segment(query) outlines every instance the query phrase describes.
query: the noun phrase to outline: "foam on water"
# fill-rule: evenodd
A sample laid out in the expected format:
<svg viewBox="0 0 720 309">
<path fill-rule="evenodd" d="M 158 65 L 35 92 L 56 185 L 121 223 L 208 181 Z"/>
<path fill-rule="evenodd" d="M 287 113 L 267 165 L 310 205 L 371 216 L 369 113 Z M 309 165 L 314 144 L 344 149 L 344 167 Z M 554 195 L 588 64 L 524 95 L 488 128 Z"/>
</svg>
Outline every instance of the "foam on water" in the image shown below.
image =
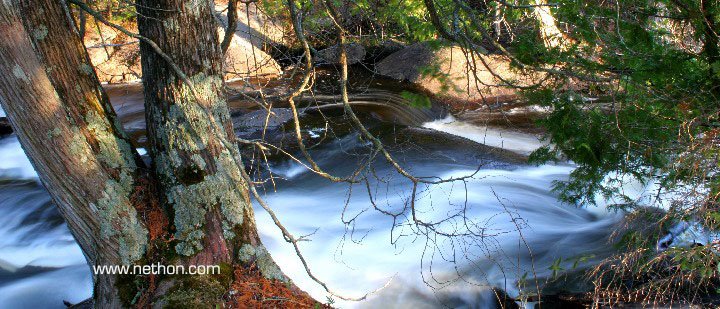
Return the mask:
<svg viewBox="0 0 720 309">
<path fill-rule="evenodd" d="M 12 136 L 0 139 L 0 179 L 28 179 L 37 178 L 37 174 L 24 152 L 17 138 L 18 137 Z"/>
<path fill-rule="evenodd" d="M 89 268 L 84 264 L 79 264 L 45 272 L 17 280 L 10 284 L 0 286 L 0 302 L 3 308 L 68 308 L 63 304 L 63 300 L 73 303 L 77 303 L 89 297 L 92 286 L 92 279 L 89 275 Z"/>
<path fill-rule="evenodd" d="M 492 127 L 482 126 L 478 126 L 456 120 L 451 114 L 445 118 L 425 123 L 424 122 L 423 127 L 429 128 L 459 136 L 490 146 L 504 149 L 526 155 L 538 148 L 544 145 L 537 136 L 530 134 L 506 130 Z"/>
<path fill-rule="evenodd" d="M 295 162 L 287 162 L 276 166 L 271 167 L 271 172 L 277 176 L 287 179 L 292 179 L 302 174 L 310 172 L 308 168 L 302 165 Z"/>
<path fill-rule="evenodd" d="M 297 236 L 311 234 L 301 247 L 314 273 L 336 291 L 349 296 L 358 296 L 384 285 L 390 278 L 394 278 L 390 285 L 364 302 L 335 302 L 340 307 L 388 307 L 427 308 L 445 305 L 453 307 L 489 305 L 494 300 L 489 287 L 502 287 L 513 296 L 531 287 L 517 284 L 519 278 L 528 273 L 543 277 L 552 276 L 548 268 L 558 257 L 572 264 L 575 258 L 592 254 L 599 258 L 608 251 L 607 237 L 620 215 L 612 214 L 600 215 L 559 203 L 550 190 L 552 181 L 567 179 L 573 165 L 518 166 L 505 169 L 484 169 L 467 181 L 417 187 L 416 218 L 425 222 L 434 222 L 459 214 L 463 215 L 437 224 L 440 231 L 450 233 L 468 231 L 485 236 L 437 237 L 426 237 L 424 228 L 407 223 L 412 217 L 407 206 L 412 185 L 386 165 L 377 166 L 370 188 L 377 207 L 402 214 L 396 220 L 375 210 L 364 185 L 339 184 L 320 179 L 295 163 L 279 163 L 272 170 L 292 180 L 278 182 L 278 191 L 267 196 L 267 200 L 288 229 Z M 24 277 L 0 286 L 0 303 L 11 308 L 21 304 L 61 306 L 62 300 L 79 301 L 89 296 L 92 285 L 89 270 L 84 263 L 82 254 L 44 192 L 34 181 L 31 185 L 15 184 L 0 190 L 0 266 L 8 271 L 16 271 L 24 266 L 61 267 Z M 284 240 L 265 212 L 257 208 L 258 229 L 264 242 L 283 271 L 318 300 L 325 300 L 327 294 L 307 276 L 292 249 Z M 526 154 L 541 144 L 536 138 L 525 134 L 500 131 L 447 121 L 424 124 L 429 127 Z M 37 177 L 14 136 L 0 140 L 0 176 L 24 179 Z M 426 159 L 411 168 L 425 175 L 456 177 L 471 174 L 475 167 L 458 163 L 435 163 Z M 358 142 L 357 136 L 348 136 L 330 144 L 319 161 L 323 166 L 352 168 L 344 145 Z M 589 258 L 585 265 L 597 261 Z"/>
<path fill-rule="evenodd" d="M 424 222 L 435 222 L 461 212 L 465 215 L 438 225 L 442 232 L 455 233 L 471 230 L 486 237 L 466 236 L 452 239 L 441 237 L 425 237 L 422 229 L 403 222 L 411 216 L 407 210 L 393 230 L 393 218 L 380 213 L 372 208 L 366 189 L 361 185 L 348 190 L 348 185 L 323 183 L 312 174 L 303 174 L 280 186 L 279 193 L 267 196 L 267 201 L 296 236 L 310 234 L 311 241 L 301 243 L 302 249 L 316 275 L 342 295 L 357 297 L 382 286 L 393 277 L 391 285 L 363 303 L 336 301 L 339 306 L 368 308 L 383 306 L 415 308 L 441 306 L 491 306 L 495 298 L 489 293 L 491 287 L 505 288 L 513 297 L 529 287 L 517 286 L 518 278 L 533 273 L 542 278 L 552 277 L 548 267 L 559 257 L 571 265 L 579 258 L 592 256 L 581 267 L 597 261 L 608 252 L 608 237 L 621 215 L 609 214 L 599 217 L 585 210 L 561 204 L 550 191 L 552 180 L 565 180 L 573 167 L 569 165 L 548 165 L 537 167 L 523 167 L 512 170 L 483 170 L 467 183 L 460 182 L 420 187 L 415 206 L 418 218 Z M 257 216 L 259 229 L 263 240 L 284 272 L 317 299 L 323 300 L 329 295 L 308 277 L 290 246 L 286 243 L 266 213 L 259 209 Z M 387 211 L 400 211 L 408 205 L 411 186 L 406 179 L 388 176 L 393 172 L 386 170 L 377 173 L 388 182 L 373 182 L 371 190 L 380 208 Z M 452 170 L 439 166 L 434 171 L 437 176 L 457 177 L 471 174 L 474 170 L 462 168 Z M 353 219 L 351 225 L 342 222 Z"/>
<path fill-rule="evenodd" d="M 63 300 L 78 302 L 89 297 L 92 289 L 92 280 L 83 254 L 70 233 L 45 190 L 35 181 L 0 183 L 0 258 L 0 303 L 2 308 L 63 308 Z M 0 148 L 1 154 L 8 148 Z"/>
</svg>

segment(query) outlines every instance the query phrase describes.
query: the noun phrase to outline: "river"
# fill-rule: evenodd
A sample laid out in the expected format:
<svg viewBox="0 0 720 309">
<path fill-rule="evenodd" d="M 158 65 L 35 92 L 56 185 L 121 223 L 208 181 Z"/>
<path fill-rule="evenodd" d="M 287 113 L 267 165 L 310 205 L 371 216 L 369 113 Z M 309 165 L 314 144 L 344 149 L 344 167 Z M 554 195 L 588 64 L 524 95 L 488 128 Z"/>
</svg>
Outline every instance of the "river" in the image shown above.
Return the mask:
<svg viewBox="0 0 720 309">
<path fill-rule="evenodd" d="M 381 136 L 401 164 L 415 175 L 448 178 L 476 174 L 465 181 L 419 186 L 414 204 L 418 218 L 426 222 L 437 222 L 436 232 L 412 224 L 408 204 L 413 184 L 399 175 L 384 160 L 376 160 L 367 183 L 352 185 L 326 181 L 288 158 L 273 158 L 259 174 L 279 176 L 274 185 L 265 185 L 266 200 L 289 230 L 296 235 L 311 235 L 300 246 L 314 273 L 336 291 L 346 296 L 356 297 L 388 285 L 361 303 L 333 299 L 334 306 L 365 308 L 416 308 L 453 307 L 486 308 L 496 306 L 492 287 L 503 289 L 510 295 L 535 294 L 539 285 L 547 289 L 554 288 L 544 282 L 565 271 L 571 273 L 593 265 L 613 251 L 608 237 L 623 217 L 619 214 L 561 204 L 551 190 L 553 181 L 565 180 L 573 169 L 572 163 L 533 166 L 525 164 L 522 157 L 541 144 L 534 135 L 510 130 L 478 126 L 439 114 L 418 126 L 393 123 L 369 111 L 362 116 L 371 130 Z M 83 256 L 23 152 L 15 135 L 0 139 L 0 287 L 0 308 L 63 308 L 63 299 L 75 304 L 91 295 L 92 283 L 90 273 Z M 310 152 L 322 167 L 338 175 L 348 175 L 367 154 L 368 144 L 353 131 L 313 125 L 305 129 L 319 138 L 330 136 Z M 258 228 L 263 241 L 282 270 L 299 286 L 321 301 L 326 301 L 327 293 L 307 276 L 297 257 L 263 209 L 256 207 Z M 142 104 L 130 94 L 120 95 L 111 93 L 115 107 L 127 128 L 142 128 Z M 560 276 L 560 288 L 569 290 L 586 288 L 566 276 Z M 331 112 L 324 115 L 332 120 L 342 116 Z M 398 212 L 396 218 L 377 211 Z M 442 234 L 465 234 L 448 238 Z"/>
</svg>

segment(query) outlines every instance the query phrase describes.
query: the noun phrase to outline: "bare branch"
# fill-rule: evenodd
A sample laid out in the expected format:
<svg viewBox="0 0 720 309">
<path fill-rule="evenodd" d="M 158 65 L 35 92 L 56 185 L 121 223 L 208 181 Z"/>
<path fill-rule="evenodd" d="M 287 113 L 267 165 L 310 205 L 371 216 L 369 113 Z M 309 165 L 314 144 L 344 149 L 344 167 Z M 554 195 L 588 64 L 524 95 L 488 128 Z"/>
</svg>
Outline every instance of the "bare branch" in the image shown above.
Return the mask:
<svg viewBox="0 0 720 309">
<path fill-rule="evenodd" d="M 221 49 L 223 56 L 227 51 L 235 34 L 237 26 L 237 0 L 229 0 L 227 10 L 227 27 L 226 27 L 223 39 L 221 43 Z"/>
<path fill-rule="evenodd" d="M 191 80 L 187 76 L 175 63 L 170 56 L 165 53 L 156 43 L 148 38 L 136 33 L 132 32 L 121 26 L 111 22 L 104 18 L 101 13 L 98 12 L 89 7 L 86 3 L 78 0 L 67 0 L 71 3 L 75 4 L 84 11 L 88 13 L 101 22 L 106 25 L 116 29 L 129 36 L 137 39 L 149 45 L 160 57 L 164 59 L 167 63 L 184 83 L 190 88 L 196 98 L 200 98 L 195 94 L 197 93 Z"/>
</svg>

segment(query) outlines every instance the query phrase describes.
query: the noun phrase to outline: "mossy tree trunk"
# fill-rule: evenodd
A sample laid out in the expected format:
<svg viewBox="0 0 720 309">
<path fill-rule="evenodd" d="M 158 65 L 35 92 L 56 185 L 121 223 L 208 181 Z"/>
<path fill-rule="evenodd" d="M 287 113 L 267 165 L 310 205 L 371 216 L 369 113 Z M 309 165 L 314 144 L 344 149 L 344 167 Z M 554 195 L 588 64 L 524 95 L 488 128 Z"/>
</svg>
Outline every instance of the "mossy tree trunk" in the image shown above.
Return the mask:
<svg viewBox="0 0 720 309">
<path fill-rule="evenodd" d="M 141 43 L 141 50 L 148 136 L 153 166 L 146 167 L 124 133 L 90 63 L 86 50 L 62 2 L 53 0 L 2 1 L 0 12 L 0 100 L 23 147 L 82 249 L 90 265 L 124 265 L 157 263 L 191 265 L 225 265 L 233 267 L 257 267 L 265 278 L 287 280 L 262 245 L 258 236 L 246 182 L 242 176 L 238 150 L 223 90 L 223 64 L 216 24 L 211 14 L 212 1 L 182 0 L 166 1 L 138 0 L 139 32 L 159 44 L 183 73 L 179 74 L 147 44 Z M 191 276 L 157 277 L 96 276 L 93 298 L 95 307 L 110 308 L 167 304 L 172 293 L 180 294 L 190 287 Z"/>
<path fill-rule="evenodd" d="M 0 100 L 24 149 L 60 211 L 91 265 L 130 264 L 144 257 L 149 242 L 148 231 L 137 210 L 139 204 L 145 207 L 152 204 L 142 190 L 135 190 L 138 184 L 146 181 L 148 176 L 141 172 L 142 162 L 124 134 L 100 85 L 80 39 L 59 1 L 49 0 L 32 1 L 3 1 L 0 7 Z M 115 284 L 116 276 L 96 276 L 95 281 L 95 303 L 102 307 L 116 307 L 120 305 Z"/>
<path fill-rule="evenodd" d="M 241 174 L 238 149 L 224 93 L 223 68 L 223 56 L 218 37 L 218 27 L 212 15 L 212 2 L 192 0 L 137 0 L 139 33 L 155 42 L 173 61 L 186 77 L 183 77 L 148 44 L 141 42 L 142 67 L 147 127 L 151 154 L 154 160 L 154 169 L 160 180 L 160 200 L 171 212 L 174 228 L 175 250 L 186 263 L 205 264 L 248 262 L 247 252 L 264 252 L 257 233 L 247 185 Z M 261 260 L 253 261 L 260 265 L 268 266 L 266 275 L 285 279 L 270 258 L 263 253 Z"/>
</svg>

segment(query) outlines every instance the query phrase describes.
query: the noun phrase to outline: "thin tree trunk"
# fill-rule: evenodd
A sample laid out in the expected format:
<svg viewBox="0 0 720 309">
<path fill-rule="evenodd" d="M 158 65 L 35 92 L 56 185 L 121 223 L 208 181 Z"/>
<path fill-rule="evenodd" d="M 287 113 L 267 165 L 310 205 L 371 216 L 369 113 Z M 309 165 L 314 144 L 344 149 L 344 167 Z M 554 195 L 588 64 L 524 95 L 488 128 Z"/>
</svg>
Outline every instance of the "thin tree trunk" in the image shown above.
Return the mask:
<svg viewBox="0 0 720 309">
<path fill-rule="evenodd" d="M 718 5 L 716 0 L 701 0 L 700 5 L 701 14 L 703 21 L 703 31 L 704 39 L 703 52 L 705 55 L 710 66 L 710 74 L 709 78 L 713 85 L 712 92 L 716 97 L 720 97 L 720 39 L 717 32 L 716 16 L 718 13 Z"/>
<path fill-rule="evenodd" d="M 222 53 L 225 54 L 229 48 L 236 31 L 237 27 L 237 0 L 229 0 L 227 10 L 227 27 L 225 30 L 221 46 Z"/>
<path fill-rule="evenodd" d="M 561 50 L 567 49 L 568 43 L 564 35 L 557 25 L 556 20 L 545 0 L 535 0 L 536 5 L 533 10 L 536 18 L 539 24 L 541 38 L 547 48 L 557 48 Z"/>
<path fill-rule="evenodd" d="M 502 6 L 498 5 L 496 5 L 496 6 L 493 10 L 493 16 L 492 14 L 493 20 L 493 36 L 496 41 L 500 41 L 502 37 L 502 29 L 503 15 Z"/>
</svg>

